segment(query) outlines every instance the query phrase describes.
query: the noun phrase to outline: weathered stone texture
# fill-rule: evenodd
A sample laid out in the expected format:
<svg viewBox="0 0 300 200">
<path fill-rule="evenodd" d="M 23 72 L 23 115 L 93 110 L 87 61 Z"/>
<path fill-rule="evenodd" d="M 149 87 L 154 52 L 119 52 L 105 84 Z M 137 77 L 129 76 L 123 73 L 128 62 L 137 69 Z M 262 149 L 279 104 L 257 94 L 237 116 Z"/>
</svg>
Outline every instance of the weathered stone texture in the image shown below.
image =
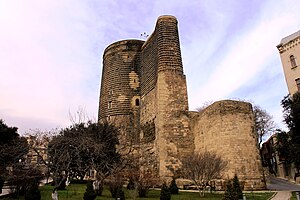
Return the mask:
<svg viewBox="0 0 300 200">
<path fill-rule="evenodd" d="M 263 189 L 261 165 L 253 131 L 253 116 L 251 104 L 235 101 L 223 101 L 217 102 L 207 108 L 201 113 L 188 111 L 188 101 L 186 79 L 183 70 L 176 17 L 170 16 L 160 16 L 157 21 L 155 29 L 147 41 L 131 40 L 120 41 L 111 45 L 105 50 L 103 58 L 103 67 L 99 107 L 99 121 L 108 120 L 121 128 L 124 138 L 141 144 L 140 153 L 150 169 L 164 179 L 172 177 L 175 171 L 181 167 L 181 158 L 195 151 L 214 151 L 229 162 L 228 167 L 223 173 L 223 179 L 230 178 L 236 173 L 245 183 L 246 190 L 253 184 L 254 189 Z"/>
<path fill-rule="evenodd" d="M 251 189 L 252 184 L 257 189 L 263 189 L 265 186 L 263 182 L 262 169 L 258 150 L 256 146 L 256 137 L 254 131 L 254 124 L 252 107 L 250 103 L 226 100 L 227 101 L 222 101 L 216 102 L 204 110 L 198 115 L 193 117 L 191 125 L 195 136 L 195 151 L 201 152 L 202 151 L 214 151 L 228 162 L 228 168 L 222 173 L 224 178 L 233 178 L 234 174 L 238 175 L 241 181 L 245 181 L 245 189 Z"/>
<path fill-rule="evenodd" d="M 173 176 L 172 171 L 176 170 L 181 166 L 180 157 L 184 156 L 183 153 L 191 153 L 193 149 L 193 138 L 190 131 L 189 125 L 189 121 L 188 117 L 184 115 L 184 112 L 187 111 L 187 95 L 185 78 L 184 76 L 173 71 L 165 70 L 167 71 L 160 71 L 158 75 L 157 90 L 158 90 L 157 95 L 158 100 L 157 107 L 158 111 L 157 118 L 158 123 L 157 124 L 158 128 L 157 137 L 157 145 L 159 154 L 160 168 L 160 175 L 164 177 L 169 177 Z"/>
<path fill-rule="evenodd" d="M 157 72 L 158 58 L 157 45 L 157 41 L 156 32 L 154 32 L 148 39 L 142 47 L 141 58 L 142 56 L 140 69 L 141 85 L 141 96 L 143 96 L 147 95 L 150 91 L 154 89 L 156 84 L 157 78 Z"/>
<path fill-rule="evenodd" d="M 107 120 L 117 122 L 120 126 L 129 125 L 125 128 L 122 128 L 124 134 L 132 136 L 132 140 L 137 140 L 139 137 L 139 112 L 138 108 L 140 103 L 139 73 L 140 55 L 141 48 L 145 41 L 135 40 L 124 40 L 112 44 L 106 48 L 103 57 L 103 65 L 101 86 L 99 108 L 99 121 Z"/>
<path fill-rule="evenodd" d="M 137 67 L 139 63 L 140 51 L 141 46 L 145 42 L 137 40 L 130 40 L 124 41 L 117 42 L 111 45 L 105 50 L 103 58 L 103 67 L 102 76 L 100 97 L 99 114 L 99 119 L 109 116 L 129 114 L 131 111 L 131 102 L 133 96 L 139 96 L 139 83 Z"/>
</svg>

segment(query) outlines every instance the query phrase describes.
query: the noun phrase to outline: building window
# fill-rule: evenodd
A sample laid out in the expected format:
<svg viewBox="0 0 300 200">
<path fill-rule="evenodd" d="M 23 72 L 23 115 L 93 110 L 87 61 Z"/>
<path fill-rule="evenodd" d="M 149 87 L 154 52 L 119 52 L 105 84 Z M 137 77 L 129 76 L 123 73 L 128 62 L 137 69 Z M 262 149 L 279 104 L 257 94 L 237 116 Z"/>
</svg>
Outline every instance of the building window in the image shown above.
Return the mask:
<svg viewBox="0 0 300 200">
<path fill-rule="evenodd" d="M 300 92 L 300 78 L 298 78 L 295 80 L 296 82 L 298 92 Z"/>
<path fill-rule="evenodd" d="M 294 55 L 291 55 L 290 57 L 291 67 L 293 68 L 297 66 L 296 63 L 296 61 Z"/>
<path fill-rule="evenodd" d="M 138 106 L 140 105 L 139 99 L 136 99 L 135 101 L 135 105 Z"/>
<path fill-rule="evenodd" d="M 109 101 L 108 103 L 108 107 L 109 109 L 112 108 L 112 101 Z"/>
</svg>

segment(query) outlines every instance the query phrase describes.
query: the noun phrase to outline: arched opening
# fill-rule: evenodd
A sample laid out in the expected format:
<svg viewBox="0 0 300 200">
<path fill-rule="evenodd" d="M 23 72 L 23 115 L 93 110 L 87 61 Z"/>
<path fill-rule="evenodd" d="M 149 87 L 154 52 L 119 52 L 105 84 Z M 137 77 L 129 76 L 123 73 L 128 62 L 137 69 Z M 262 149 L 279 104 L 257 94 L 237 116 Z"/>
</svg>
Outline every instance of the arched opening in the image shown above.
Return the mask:
<svg viewBox="0 0 300 200">
<path fill-rule="evenodd" d="M 140 104 L 140 103 L 139 99 L 136 99 L 135 102 L 135 106 L 139 106 Z"/>
</svg>

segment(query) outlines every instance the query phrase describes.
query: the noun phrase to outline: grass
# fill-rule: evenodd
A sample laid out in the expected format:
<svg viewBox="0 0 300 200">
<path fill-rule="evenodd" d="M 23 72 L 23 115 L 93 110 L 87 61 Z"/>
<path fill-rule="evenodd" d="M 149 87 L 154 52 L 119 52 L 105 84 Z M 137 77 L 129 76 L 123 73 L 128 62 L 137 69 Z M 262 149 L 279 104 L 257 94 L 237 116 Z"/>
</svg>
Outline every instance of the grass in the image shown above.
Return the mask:
<svg viewBox="0 0 300 200">
<path fill-rule="evenodd" d="M 275 193 L 271 192 L 263 192 L 259 193 L 255 192 L 253 193 L 246 193 L 246 199 L 249 200 L 267 200 Z"/>
<path fill-rule="evenodd" d="M 59 200 L 82 200 L 86 188 L 86 184 L 71 184 L 66 188 L 68 190 L 58 191 Z M 198 192 L 192 192 L 180 191 L 178 195 L 172 195 L 172 200 L 209 200 L 221 200 L 224 194 L 220 193 L 215 193 L 209 194 L 208 192 L 205 196 L 200 198 Z M 266 200 L 271 197 L 273 193 L 268 192 L 264 193 L 246 193 L 247 200 Z M 40 188 L 42 200 L 51 200 L 51 194 L 54 186 L 46 185 Z M 136 198 L 136 200 L 159 200 L 160 194 L 160 190 L 150 190 L 148 194 L 147 193 L 147 198 Z M 96 198 L 96 200 L 114 200 L 111 195 L 107 188 L 105 188 L 101 196 Z M 133 199 L 129 197 L 132 196 L 132 191 L 125 190 L 126 200 Z M 6 200 L 10 200 L 8 197 Z M 24 199 L 23 197 L 19 199 Z"/>
<path fill-rule="evenodd" d="M 291 196 L 290 200 L 297 200 L 296 196 L 296 192 L 292 192 L 292 198 Z"/>
<path fill-rule="evenodd" d="M 84 184 L 71 184 L 66 188 L 69 190 L 58 191 L 59 200 L 82 200 L 86 187 Z M 176 195 L 172 195 L 172 200 L 190 200 L 199 199 L 199 194 L 196 192 L 180 192 L 180 194 Z M 42 200 L 51 200 L 51 193 L 53 189 L 53 186 L 50 186 L 46 185 L 48 186 L 44 186 L 39 190 L 41 190 Z M 158 200 L 160 196 L 160 190 L 150 190 L 147 195 L 147 198 L 136 198 L 136 200 Z M 111 194 L 107 188 L 105 188 L 102 194 L 102 196 L 98 196 L 95 200 L 115 200 L 115 199 L 111 197 Z M 213 194 L 206 194 L 206 197 L 200 199 L 204 200 L 208 199 L 213 200 L 218 200 L 222 199 L 223 194 L 215 193 Z M 124 190 L 125 193 L 126 199 L 133 199 L 129 197 L 132 196 L 132 191 Z"/>
</svg>

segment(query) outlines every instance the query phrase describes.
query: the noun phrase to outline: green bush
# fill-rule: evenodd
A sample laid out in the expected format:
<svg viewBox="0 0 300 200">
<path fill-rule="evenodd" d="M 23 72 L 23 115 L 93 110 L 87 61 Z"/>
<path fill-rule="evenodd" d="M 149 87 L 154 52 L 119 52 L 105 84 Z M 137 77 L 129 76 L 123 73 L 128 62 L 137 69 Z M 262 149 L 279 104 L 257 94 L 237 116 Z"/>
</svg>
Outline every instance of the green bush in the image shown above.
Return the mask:
<svg viewBox="0 0 300 200">
<path fill-rule="evenodd" d="M 123 190 L 121 189 L 119 190 L 118 190 L 116 195 L 116 199 L 121 200 L 125 200 L 125 195 Z"/>
<path fill-rule="evenodd" d="M 122 196 L 122 193 L 125 193 L 122 190 L 122 182 L 121 182 L 117 180 L 114 181 L 110 182 L 109 185 L 109 191 L 110 191 L 113 198 L 119 198 L 117 197 L 122 198 L 118 196 Z"/>
<path fill-rule="evenodd" d="M 160 199 L 161 200 L 171 200 L 171 194 L 170 189 L 166 186 L 165 182 L 162 186 L 161 190 Z"/>
<path fill-rule="evenodd" d="M 242 199 L 243 198 L 243 194 L 239 180 L 236 174 L 235 175 L 232 181 L 233 190 L 233 194 L 234 198 L 238 199 Z"/>
<path fill-rule="evenodd" d="M 86 193 L 85 191 L 83 199 L 86 200 L 92 200 L 96 199 L 96 194 L 94 190 L 93 191 L 93 186 L 92 182 L 88 182 L 87 184 Z"/>
<path fill-rule="evenodd" d="M 175 179 L 173 178 L 170 185 L 169 189 L 170 189 L 171 194 L 178 194 L 179 190 L 177 185 Z"/>
<path fill-rule="evenodd" d="M 36 184 L 32 186 L 26 191 L 24 198 L 25 196 L 25 200 L 41 200 L 41 194 L 37 184 Z"/>
<path fill-rule="evenodd" d="M 237 175 L 235 175 L 233 179 L 228 181 L 227 180 L 226 187 L 224 195 L 224 200 L 238 200 L 243 198 L 243 195 L 239 180 L 238 179 Z"/>
<path fill-rule="evenodd" d="M 233 192 L 232 184 L 231 180 L 230 180 L 226 182 L 226 186 L 224 196 L 224 198 L 222 199 L 227 200 L 233 200 L 233 196 L 232 192 Z"/>
<path fill-rule="evenodd" d="M 129 178 L 129 181 L 127 185 L 127 189 L 130 190 L 134 190 L 135 188 L 135 184 L 132 178 Z"/>
<path fill-rule="evenodd" d="M 137 189 L 138 191 L 139 197 L 146 197 L 149 189 L 147 186 L 142 185 L 138 185 Z"/>
</svg>

